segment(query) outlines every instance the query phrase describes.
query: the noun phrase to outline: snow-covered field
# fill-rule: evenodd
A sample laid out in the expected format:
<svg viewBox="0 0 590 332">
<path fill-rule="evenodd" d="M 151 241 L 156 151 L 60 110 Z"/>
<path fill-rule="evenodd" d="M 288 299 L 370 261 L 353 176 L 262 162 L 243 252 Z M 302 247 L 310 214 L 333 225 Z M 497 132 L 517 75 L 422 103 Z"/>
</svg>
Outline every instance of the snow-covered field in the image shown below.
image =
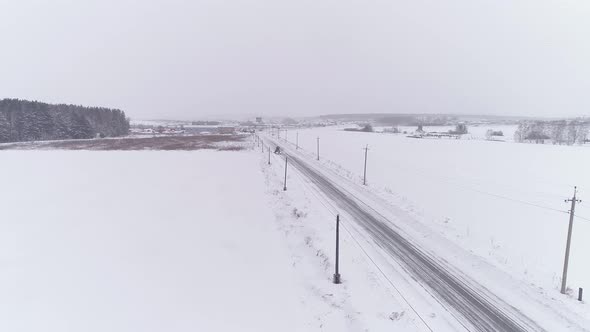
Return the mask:
<svg viewBox="0 0 590 332">
<path fill-rule="evenodd" d="M 372 252 L 342 229 L 341 264 L 344 285 L 333 285 L 334 213 L 338 212 L 319 197 L 321 193 L 293 169 L 288 174 L 288 190 L 283 192 L 283 159 L 273 154 L 270 167 L 266 156 L 256 147 L 249 151 L 6 151 L 1 153 L 4 171 L 0 231 L 0 330 L 5 331 L 303 331 L 421 331 L 426 329 L 422 321 L 425 314 L 428 324 L 445 324 L 440 312 L 428 312 L 428 306 L 401 288 L 402 280 L 388 280 L 373 261 Z M 401 135 L 346 132 L 333 128 L 299 130 L 299 143 L 311 157 L 315 152 L 316 137 L 320 136 L 322 164 L 361 184 L 364 146 L 369 144 L 368 188 L 440 234 L 528 284 L 532 284 L 578 314 L 589 317 L 586 305 L 560 295 L 558 289 L 563 261 L 568 206 L 563 200 L 571 196 L 574 184 L 579 186 L 582 200 L 590 187 L 590 176 L 583 171 L 590 161 L 587 148 L 465 140 L 410 139 Z M 590 285 L 590 271 L 585 263 L 590 246 L 584 239 L 590 235 L 590 221 L 576 218 L 568 284 L 574 288 Z M 590 219 L 590 210 L 584 202 L 578 206 L 577 215 Z M 295 133 L 289 132 L 289 141 L 294 141 Z"/>
<path fill-rule="evenodd" d="M 3 178 L 1 191 L 2 215 L 0 226 L 0 331 L 286 331 L 305 330 L 309 321 L 299 280 L 292 272 L 290 256 L 276 227 L 274 214 L 269 208 L 265 193 L 266 188 L 257 157 L 250 152 L 94 152 L 72 151 L 12 151 L 2 153 Z M 240 172 L 235 172 L 235 165 L 240 165 Z"/>
<path fill-rule="evenodd" d="M 311 203 L 313 196 L 301 181 L 290 183 L 288 192 L 282 192 L 282 166 L 275 162 L 269 167 L 259 151 L 201 151 L 135 151 L 6 151 L 1 153 L 4 173 L 0 195 L 3 211 L 0 230 L 0 331 L 73 331 L 341 331 L 388 330 L 419 331 L 423 329 L 407 305 L 394 294 L 383 289 L 381 277 L 369 267 L 365 257 L 343 233 L 342 250 L 345 255 L 341 262 L 346 285 L 332 284 L 334 219 L 328 211 Z"/>
<path fill-rule="evenodd" d="M 472 125 L 468 126 L 469 131 L 468 134 L 462 136 L 462 139 L 468 139 L 481 140 L 486 139 L 486 133 L 488 130 L 499 131 L 503 132 L 503 136 L 495 137 L 495 140 L 505 141 L 510 142 L 514 141 L 514 135 L 518 127 L 517 125 L 507 125 L 501 124 L 497 125 L 487 124 L 482 124 L 480 125 Z M 424 126 L 423 129 L 426 132 L 447 132 L 455 129 L 455 126 Z M 418 128 L 415 126 L 399 126 L 400 131 L 405 131 L 409 133 L 413 132 Z M 382 127 L 383 130 L 389 127 Z"/>
<path fill-rule="evenodd" d="M 491 142 L 480 139 L 488 128 L 476 128 L 473 140 L 423 139 L 408 138 L 403 135 L 350 132 L 346 132 L 337 127 L 299 130 L 299 145 L 312 156 L 316 154 L 316 138 L 320 137 L 321 162 L 358 183 L 362 183 L 364 147 L 369 144 L 367 177 L 370 189 L 387 198 L 394 205 L 402 207 L 412 216 L 463 247 L 486 259 L 517 278 L 539 287 L 553 297 L 560 297 L 559 291 L 567 230 L 569 205 L 563 200 L 572 197 L 574 185 L 579 187 L 579 196 L 583 201 L 590 192 L 590 149 L 582 146 L 560 146 Z M 576 295 L 578 287 L 590 288 L 590 266 L 587 262 L 590 245 L 585 239 L 590 236 L 590 208 L 584 202 L 577 207 L 570 261 L 568 284 Z M 575 311 L 588 315 L 588 309 L 572 297 L 566 302 Z M 289 141 L 295 143 L 295 133 L 291 131 L 287 136 Z"/>
</svg>

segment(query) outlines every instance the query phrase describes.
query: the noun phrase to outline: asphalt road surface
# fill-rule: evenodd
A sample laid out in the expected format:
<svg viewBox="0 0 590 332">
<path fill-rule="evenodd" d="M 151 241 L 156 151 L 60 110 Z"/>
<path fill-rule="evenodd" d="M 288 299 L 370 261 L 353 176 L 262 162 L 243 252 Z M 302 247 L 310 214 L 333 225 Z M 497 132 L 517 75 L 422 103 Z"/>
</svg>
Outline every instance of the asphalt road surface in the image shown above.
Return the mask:
<svg viewBox="0 0 590 332">
<path fill-rule="evenodd" d="M 340 209 L 355 219 L 366 231 L 379 246 L 393 258 L 409 273 L 412 278 L 423 285 L 448 310 L 454 314 L 467 331 L 545 331 L 516 309 L 488 292 L 481 291 L 482 287 L 474 280 L 468 280 L 465 275 L 458 275 L 446 268 L 444 260 L 426 252 L 405 238 L 389 226 L 390 222 L 362 200 L 326 177 L 309 165 L 307 161 L 285 151 L 282 153 L 288 157 L 290 165 L 298 170 L 310 180 L 330 199 L 337 204 Z"/>
</svg>

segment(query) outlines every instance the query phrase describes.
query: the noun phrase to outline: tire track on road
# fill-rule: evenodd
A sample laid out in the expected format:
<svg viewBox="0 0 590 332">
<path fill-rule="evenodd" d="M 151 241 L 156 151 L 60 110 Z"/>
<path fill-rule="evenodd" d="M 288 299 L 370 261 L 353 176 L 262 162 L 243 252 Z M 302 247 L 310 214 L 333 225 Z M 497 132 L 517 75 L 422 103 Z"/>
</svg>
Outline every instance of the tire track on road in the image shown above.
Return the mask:
<svg viewBox="0 0 590 332">
<path fill-rule="evenodd" d="M 544 330 L 516 309 L 500 299 L 491 295 L 480 285 L 481 291 L 476 290 L 478 283 L 473 280 L 469 280 L 463 275 L 457 275 L 446 267 L 444 262 L 423 251 L 388 225 L 390 221 L 373 209 L 367 204 L 320 173 L 301 159 L 289 153 L 285 153 L 294 167 L 307 177 L 321 190 L 342 209 L 351 216 L 372 237 L 376 244 L 397 261 L 410 275 L 414 279 L 418 281 L 449 310 L 456 313 L 462 319 L 461 323 L 471 331 L 481 331 L 490 332 L 494 331 L 511 332 L 540 331 Z"/>
</svg>

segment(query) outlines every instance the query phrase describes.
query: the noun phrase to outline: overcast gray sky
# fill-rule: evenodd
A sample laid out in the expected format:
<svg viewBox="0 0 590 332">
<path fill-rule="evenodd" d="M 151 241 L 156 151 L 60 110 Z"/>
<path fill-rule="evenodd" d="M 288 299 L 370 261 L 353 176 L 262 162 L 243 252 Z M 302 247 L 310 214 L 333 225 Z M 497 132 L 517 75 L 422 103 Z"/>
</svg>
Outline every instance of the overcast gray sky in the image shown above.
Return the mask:
<svg viewBox="0 0 590 332">
<path fill-rule="evenodd" d="M 49 0 L 45 1 L 0 0 L 0 98 L 9 97 L 121 108 L 134 118 L 199 118 L 218 114 L 307 115 L 334 113 L 390 112 L 407 113 L 477 113 L 552 116 L 590 115 L 590 1 L 586 0 L 435 0 L 431 1 L 359 0 L 209 0 L 205 1 L 153 0 Z"/>
</svg>

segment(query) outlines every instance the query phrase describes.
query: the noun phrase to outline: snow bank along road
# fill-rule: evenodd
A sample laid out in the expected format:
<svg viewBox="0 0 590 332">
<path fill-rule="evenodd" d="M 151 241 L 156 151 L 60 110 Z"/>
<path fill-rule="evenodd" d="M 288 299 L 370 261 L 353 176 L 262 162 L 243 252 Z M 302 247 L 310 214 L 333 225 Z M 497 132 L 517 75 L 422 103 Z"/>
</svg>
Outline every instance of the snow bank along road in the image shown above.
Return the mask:
<svg viewBox="0 0 590 332">
<path fill-rule="evenodd" d="M 283 145 L 279 144 L 288 158 L 291 165 L 308 178 L 330 199 L 334 201 L 342 211 L 350 215 L 371 237 L 375 242 L 379 246 L 400 264 L 412 278 L 430 290 L 431 294 L 435 297 L 449 310 L 453 312 L 463 326 L 470 331 L 545 331 L 541 327 L 516 309 L 487 291 L 474 280 L 470 280 L 467 276 L 453 272 L 448 268 L 444 260 L 423 250 L 391 227 L 392 223 L 375 209 L 371 207 L 371 203 L 358 197 L 334 181 L 323 175 L 321 171 L 303 158 L 299 157 L 296 152 L 285 149 Z"/>
</svg>

